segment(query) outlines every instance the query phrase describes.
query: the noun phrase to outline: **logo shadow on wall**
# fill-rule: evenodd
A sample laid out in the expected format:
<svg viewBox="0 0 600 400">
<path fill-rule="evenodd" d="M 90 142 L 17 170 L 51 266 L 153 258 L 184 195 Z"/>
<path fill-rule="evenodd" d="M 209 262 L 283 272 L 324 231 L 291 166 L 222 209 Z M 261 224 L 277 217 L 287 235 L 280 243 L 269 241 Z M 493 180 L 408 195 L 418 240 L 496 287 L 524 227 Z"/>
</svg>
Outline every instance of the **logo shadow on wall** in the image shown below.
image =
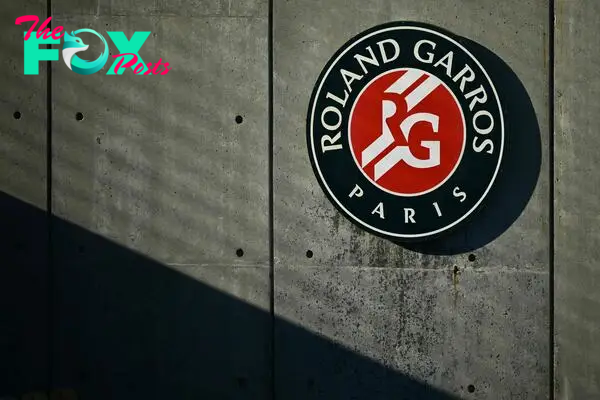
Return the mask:
<svg viewBox="0 0 600 400">
<path fill-rule="evenodd" d="M 499 57 L 483 46 L 469 39 L 458 37 L 458 41 L 472 53 L 481 63 L 489 74 L 493 77 L 503 110 L 505 121 L 505 143 L 502 163 L 494 184 L 479 209 L 466 221 L 444 235 L 422 242 L 395 242 L 408 249 L 430 255 L 451 255 L 469 252 L 489 244 L 510 228 L 520 216 L 529 202 L 536 187 L 541 167 L 541 145 L 540 130 L 533 105 L 523 84 L 512 69 Z"/>
</svg>

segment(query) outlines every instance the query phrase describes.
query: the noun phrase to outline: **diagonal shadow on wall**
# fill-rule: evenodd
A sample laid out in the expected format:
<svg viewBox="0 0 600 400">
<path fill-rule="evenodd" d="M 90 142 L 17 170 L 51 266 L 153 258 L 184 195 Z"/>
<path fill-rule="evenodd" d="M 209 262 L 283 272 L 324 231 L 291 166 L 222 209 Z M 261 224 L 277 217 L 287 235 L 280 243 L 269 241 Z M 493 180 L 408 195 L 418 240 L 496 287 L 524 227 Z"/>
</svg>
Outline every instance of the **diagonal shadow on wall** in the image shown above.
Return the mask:
<svg viewBox="0 0 600 400">
<path fill-rule="evenodd" d="M 28 391 L 45 389 L 49 378 L 54 389 L 73 388 L 81 399 L 271 399 L 274 388 L 276 399 L 449 399 L 453 397 L 349 350 L 327 339 L 281 319 L 275 318 L 275 341 L 288 341 L 295 346 L 285 346 L 289 354 L 275 354 L 278 363 L 284 362 L 287 355 L 293 356 L 296 365 L 286 367 L 292 374 L 280 376 L 274 371 L 276 385 L 272 385 L 272 318 L 270 313 L 210 287 L 168 267 L 63 220 L 48 216 L 45 212 L 5 193 L 0 193 L 0 246 L 3 256 L 0 274 L 0 396 L 19 396 Z M 49 223 L 52 230 L 53 285 L 48 286 L 47 230 Z M 40 342 L 40 330 L 48 333 L 46 342 Z M 52 348 L 52 362 L 48 363 L 48 345 Z"/>
</svg>

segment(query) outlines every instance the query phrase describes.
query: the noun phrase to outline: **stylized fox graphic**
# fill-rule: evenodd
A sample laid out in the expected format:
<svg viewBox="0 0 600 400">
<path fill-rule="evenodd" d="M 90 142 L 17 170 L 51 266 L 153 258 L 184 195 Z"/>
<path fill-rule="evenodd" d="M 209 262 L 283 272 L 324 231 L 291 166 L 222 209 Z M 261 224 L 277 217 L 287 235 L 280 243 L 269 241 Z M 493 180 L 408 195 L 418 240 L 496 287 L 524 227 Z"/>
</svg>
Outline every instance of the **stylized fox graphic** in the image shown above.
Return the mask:
<svg viewBox="0 0 600 400">
<path fill-rule="evenodd" d="M 63 59 L 66 64 L 68 68 L 72 70 L 71 61 L 73 57 L 76 53 L 84 51 L 88 49 L 90 45 L 87 45 L 79 38 L 75 36 L 72 31 L 71 35 L 65 32 L 64 41 L 62 52 Z"/>
<path fill-rule="evenodd" d="M 96 32 L 90 29 L 81 29 L 70 34 L 65 31 L 64 42 L 62 50 L 63 59 L 68 67 L 68 68 L 77 73 L 87 75 L 92 74 L 100 70 L 105 64 L 108 58 L 108 45 L 103 37 Z M 87 50 L 90 47 L 84 43 L 81 38 L 80 38 L 75 35 L 81 32 L 85 32 L 92 33 L 101 38 L 105 46 L 105 48 L 99 58 L 93 61 L 87 61 L 83 60 L 74 54 Z"/>
</svg>

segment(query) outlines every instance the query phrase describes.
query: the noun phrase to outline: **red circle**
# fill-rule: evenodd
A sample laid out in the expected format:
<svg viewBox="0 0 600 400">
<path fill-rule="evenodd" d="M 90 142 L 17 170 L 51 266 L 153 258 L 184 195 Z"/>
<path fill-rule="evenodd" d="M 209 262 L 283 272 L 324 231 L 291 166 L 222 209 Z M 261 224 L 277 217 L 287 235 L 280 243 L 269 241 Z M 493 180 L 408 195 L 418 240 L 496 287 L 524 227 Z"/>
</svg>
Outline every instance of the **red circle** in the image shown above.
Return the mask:
<svg viewBox="0 0 600 400">
<path fill-rule="evenodd" d="M 423 194 L 433 190 L 445 182 L 458 166 L 465 144 L 465 127 L 464 118 L 458 101 L 450 90 L 440 79 L 425 71 L 409 68 L 404 68 L 387 72 L 372 80 L 358 96 L 350 116 L 349 132 L 350 146 L 357 165 L 373 184 L 384 190 L 397 195 L 412 196 Z M 387 115 L 384 121 L 384 109 Z"/>
</svg>

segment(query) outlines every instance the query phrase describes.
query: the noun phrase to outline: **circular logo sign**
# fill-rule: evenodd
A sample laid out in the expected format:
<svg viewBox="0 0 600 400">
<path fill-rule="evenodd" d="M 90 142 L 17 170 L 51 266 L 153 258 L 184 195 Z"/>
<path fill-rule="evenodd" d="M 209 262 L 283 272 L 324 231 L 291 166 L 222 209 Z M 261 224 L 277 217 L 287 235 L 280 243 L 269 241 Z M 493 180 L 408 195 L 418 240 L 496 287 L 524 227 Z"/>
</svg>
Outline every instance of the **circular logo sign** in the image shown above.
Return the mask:
<svg viewBox="0 0 600 400">
<path fill-rule="evenodd" d="M 308 112 L 307 135 L 309 153 L 314 171 L 323 189 L 335 206 L 349 219 L 368 231 L 395 239 L 423 239 L 437 235 L 454 227 L 472 214 L 480 206 L 493 184 L 500 166 L 504 143 L 504 122 L 500 102 L 493 83 L 482 65 L 456 37 L 429 25 L 399 22 L 375 27 L 353 38 L 336 53 L 320 75 L 312 95 Z"/>
</svg>

